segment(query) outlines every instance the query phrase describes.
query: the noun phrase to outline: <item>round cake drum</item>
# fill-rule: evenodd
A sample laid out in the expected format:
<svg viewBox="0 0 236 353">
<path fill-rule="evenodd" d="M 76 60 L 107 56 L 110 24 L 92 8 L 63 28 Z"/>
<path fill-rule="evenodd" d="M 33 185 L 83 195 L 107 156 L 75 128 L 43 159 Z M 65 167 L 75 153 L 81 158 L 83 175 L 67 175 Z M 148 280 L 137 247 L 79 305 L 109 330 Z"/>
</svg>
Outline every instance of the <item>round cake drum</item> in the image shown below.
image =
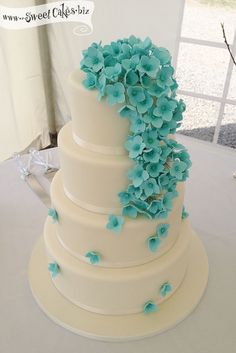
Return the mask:
<svg viewBox="0 0 236 353">
<path fill-rule="evenodd" d="M 29 267 L 29 279 L 32 292 L 37 302 L 43 311 L 54 321 L 58 324 L 71 331 L 80 335 L 99 340 L 108 341 L 120 341 L 140 339 L 160 333 L 176 325 L 190 314 L 198 304 L 203 294 L 207 284 L 208 274 L 208 259 L 204 248 L 198 236 L 193 232 L 190 233 L 192 238 L 189 253 L 189 266 L 183 282 L 176 292 L 167 300 L 160 304 L 158 312 L 152 313 L 144 313 L 120 316 L 102 315 L 87 311 L 73 304 L 60 294 L 53 284 L 48 271 L 43 239 L 41 238 L 37 243 L 33 251 Z"/>
</svg>

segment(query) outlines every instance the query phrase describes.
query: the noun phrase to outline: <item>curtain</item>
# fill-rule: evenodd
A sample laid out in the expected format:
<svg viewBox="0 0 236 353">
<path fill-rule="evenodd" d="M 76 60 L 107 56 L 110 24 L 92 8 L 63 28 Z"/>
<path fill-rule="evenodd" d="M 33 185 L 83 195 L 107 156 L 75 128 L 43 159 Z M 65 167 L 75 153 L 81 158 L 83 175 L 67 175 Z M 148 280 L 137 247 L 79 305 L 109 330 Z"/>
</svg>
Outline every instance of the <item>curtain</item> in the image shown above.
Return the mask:
<svg viewBox="0 0 236 353">
<path fill-rule="evenodd" d="M 46 98 L 44 75 L 40 42 L 39 27 L 27 29 L 13 30 L 1 29 L 0 38 L 0 118 L 1 125 L 0 128 L 0 160 L 8 159 L 15 152 L 19 152 L 24 150 L 32 144 L 37 148 L 44 147 L 50 144 L 48 117 L 50 111 L 47 105 L 47 96 Z M 20 1 L 0 0 L 0 4 L 4 6 L 15 7 L 35 6 L 35 0 Z"/>
</svg>

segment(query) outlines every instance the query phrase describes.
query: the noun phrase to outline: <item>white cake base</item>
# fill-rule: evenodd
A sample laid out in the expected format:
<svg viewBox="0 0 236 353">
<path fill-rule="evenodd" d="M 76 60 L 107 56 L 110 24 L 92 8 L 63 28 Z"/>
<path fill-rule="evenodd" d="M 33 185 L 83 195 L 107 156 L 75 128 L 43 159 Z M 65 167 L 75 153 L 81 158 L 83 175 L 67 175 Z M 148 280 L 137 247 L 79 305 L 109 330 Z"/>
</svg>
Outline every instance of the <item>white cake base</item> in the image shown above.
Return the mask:
<svg viewBox="0 0 236 353">
<path fill-rule="evenodd" d="M 80 335 L 99 340 L 108 341 L 123 341 L 139 339 L 160 333 L 176 325 L 190 314 L 198 304 L 203 294 L 207 284 L 208 276 L 208 261 L 206 253 L 201 241 L 195 233 L 191 241 L 189 258 L 191 259 L 186 276 L 178 290 L 167 300 L 159 305 L 159 311 L 154 313 L 147 314 L 143 313 L 130 315 L 118 316 L 114 316 L 97 314 L 84 310 L 73 304 L 60 294 L 53 284 L 48 270 L 43 238 L 40 238 L 34 249 L 30 260 L 29 269 L 29 281 L 32 292 L 38 304 L 45 313 L 54 321 L 58 324 L 71 331 Z"/>
</svg>

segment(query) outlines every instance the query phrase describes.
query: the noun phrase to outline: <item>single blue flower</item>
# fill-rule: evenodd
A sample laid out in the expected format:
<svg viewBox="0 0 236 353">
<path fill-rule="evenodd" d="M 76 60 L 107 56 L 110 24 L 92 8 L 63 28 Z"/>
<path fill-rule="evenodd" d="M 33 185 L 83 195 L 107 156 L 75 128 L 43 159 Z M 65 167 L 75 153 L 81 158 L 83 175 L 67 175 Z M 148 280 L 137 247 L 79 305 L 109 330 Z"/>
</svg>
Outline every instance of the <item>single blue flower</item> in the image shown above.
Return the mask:
<svg viewBox="0 0 236 353">
<path fill-rule="evenodd" d="M 126 106 L 122 106 L 118 112 L 122 118 L 127 117 L 129 119 L 131 119 L 137 116 L 137 113 L 135 107 L 134 107 L 130 105 L 124 105 Z"/>
<path fill-rule="evenodd" d="M 159 224 L 157 227 L 157 228 L 156 232 L 159 237 L 164 238 L 168 235 L 168 233 L 170 226 L 169 224 Z"/>
<path fill-rule="evenodd" d="M 131 181 L 132 180 L 134 187 L 139 187 L 143 182 L 149 178 L 149 175 L 147 171 L 143 169 L 143 167 L 139 165 L 138 165 L 133 168 L 133 169 L 128 172 L 128 177 Z"/>
<path fill-rule="evenodd" d="M 49 215 L 52 219 L 52 223 L 54 223 L 58 222 L 58 215 L 57 211 L 53 208 L 49 208 L 48 211 L 48 217 Z"/>
<path fill-rule="evenodd" d="M 135 70 L 137 65 L 138 65 L 139 61 L 139 55 L 133 55 L 130 59 L 126 59 L 122 60 L 121 65 L 122 63 L 123 68 L 127 71 L 131 70 Z"/>
<path fill-rule="evenodd" d="M 105 45 L 103 50 L 104 50 L 105 53 L 109 53 L 110 54 L 115 58 L 117 58 L 121 53 L 122 47 L 120 42 L 118 41 L 116 42 L 111 42 L 111 44 L 109 45 Z"/>
<path fill-rule="evenodd" d="M 97 72 L 103 68 L 104 64 L 104 59 L 102 54 L 99 49 L 96 48 L 92 46 L 88 48 L 85 56 L 81 63 L 82 66 L 85 66 L 92 69 L 95 72 Z"/>
<path fill-rule="evenodd" d="M 120 199 L 121 204 L 124 206 L 126 205 L 131 201 L 132 197 L 130 193 L 126 191 L 124 191 L 119 193 L 118 194 L 118 195 Z"/>
<path fill-rule="evenodd" d="M 144 90 L 145 99 L 142 101 L 137 103 L 137 109 L 140 114 L 142 114 L 146 112 L 147 112 L 147 110 L 151 107 L 153 103 L 153 99 L 150 94 L 145 91 Z"/>
<path fill-rule="evenodd" d="M 131 198 L 136 197 L 134 198 L 139 199 L 142 193 L 142 190 L 140 186 L 138 187 L 136 187 L 132 184 L 131 183 L 128 187 L 127 191 L 131 194 Z"/>
<path fill-rule="evenodd" d="M 149 178 L 149 179 L 145 181 L 142 185 L 142 187 L 146 196 L 148 197 L 152 195 L 156 195 L 159 194 L 160 190 L 160 189 L 155 179 L 153 178 Z"/>
<path fill-rule="evenodd" d="M 149 163 L 146 169 L 150 176 L 154 178 L 158 177 L 160 173 L 164 170 L 164 168 L 163 164 L 159 163 Z"/>
<path fill-rule="evenodd" d="M 171 128 L 171 126 L 170 122 L 165 121 L 160 128 L 159 131 L 158 131 L 161 136 L 165 137 L 170 134 Z"/>
<path fill-rule="evenodd" d="M 90 251 L 86 253 L 85 258 L 86 256 L 89 260 L 91 264 L 96 264 L 100 261 L 101 257 L 99 253 L 94 251 Z"/>
<path fill-rule="evenodd" d="M 166 88 L 166 86 L 170 86 L 173 85 L 173 81 L 172 76 L 174 72 L 174 71 L 173 67 L 169 66 L 165 66 L 161 68 L 157 74 L 156 81 L 157 85 L 161 87 Z"/>
<path fill-rule="evenodd" d="M 145 147 L 145 145 L 141 136 L 140 135 L 136 135 L 134 136 L 130 136 L 126 142 L 125 145 L 126 150 L 129 151 L 129 157 L 133 159 L 140 155 Z"/>
<path fill-rule="evenodd" d="M 143 309 L 144 313 L 148 314 L 149 313 L 156 312 L 158 310 L 158 306 L 152 301 L 149 301 L 145 303 Z"/>
<path fill-rule="evenodd" d="M 155 128 L 147 130 L 147 128 L 143 134 L 142 133 L 143 140 L 147 148 L 154 148 L 159 146 L 160 145 L 159 141 L 157 137 L 157 129 L 153 129 Z"/>
<path fill-rule="evenodd" d="M 164 48 L 160 47 L 155 47 L 153 51 L 153 55 L 159 60 L 161 65 L 165 65 L 170 63 L 171 59 L 171 56 L 168 50 Z"/>
<path fill-rule="evenodd" d="M 117 103 L 123 103 L 125 100 L 125 93 L 124 95 L 125 90 L 124 86 L 121 82 L 117 82 L 113 85 L 110 85 L 110 84 L 106 86 L 107 100 L 107 101 L 109 105 L 113 105 Z"/>
<path fill-rule="evenodd" d="M 158 183 L 161 189 L 167 188 L 166 187 L 169 183 L 169 176 L 165 174 L 161 174 L 158 178 Z"/>
<path fill-rule="evenodd" d="M 159 86 L 155 83 L 154 83 L 148 88 L 148 92 L 152 95 L 159 98 L 163 96 L 168 96 L 169 90 L 168 88 L 164 89 L 164 88 Z"/>
<path fill-rule="evenodd" d="M 132 70 L 128 70 L 125 74 L 124 79 L 124 83 L 127 85 L 133 86 L 137 84 L 139 80 L 139 78 L 137 74 L 134 70 L 130 69 Z"/>
<path fill-rule="evenodd" d="M 145 73 L 149 76 L 153 78 L 155 78 L 160 66 L 160 61 L 155 57 L 154 56 L 150 57 L 143 55 L 138 65 L 137 66 L 137 70 L 141 73 Z"/>
<path fill-rule="evenodd" d="M 159 247 L 161 242 L 160 237 L 159 237 L 155 235 L 156 236 L 152 236 L 147 239 L 147 241 L 148 247 L 150 251 L 155 252 Z"/>
<path fill-rule="evenodd" d="M 137 217 L 138 213 L 137 208 L 132 205 L 127 205 L 123 207 L 122 214 L 124 216 L 126 216 L 134 219 L 135 218 Z"/>
<path fill-rule="evenodd" d="M 155 163 L 159 162 L 160 159 L 161 149 L 157 147 L 155 148 L 153 148 L 149 150 L 143 154 L 144 160 L 147 162 L 151 162 Z"/>
<path fill-rule="evenodd" d="M 87 74 L 86 79 L 82 82 L 85 88 L 90 90 L 96 87 L 97 83 L 97 77 L 94 73 L 90 72 L 87 72 Z"/>
<path fill-rule="evenodd" d="M 154 80 L 149 76 L 146 74 L 141 74 L 140 77 L 140 82 L 143 88 L 146 88 L 147 90 L 151 89 L 151 88 L 155 82 L 155 80 Z"/>
<path fill-rule="evenodd" d="M 135 106 L 138 104 L 136 103 L 142 102 L 145 98 L 144 89 L 140 86 L 129 86 L 127 90 L 128 97 L 131 104 L 131 105 Z"/>
<path fill-rule="evenodd" d="M 159 130 L 162 126 L 163 125 L 163 121 L 161 117 L 154 115 L 152 111 L 149 111 L 148 113 L 144 115 L 143 120 L 148 124 L 150 123 L 154 128 L 158 129 L 158 133 L 159 131 Z"/>
<path fill-rule="evenodd" d="M 186 210 L 184 206 L 183 205 L 182 212 L 182 219 L 186 219 L 189 215 L 189 214 Z"/>
<path fill-rule="evenodd" d="M 152 214 L 156 215 L 157 214 L 162 210 L 162 206 L 160 201 L 158 200 L 153 200 L 150 204 L 148 208 L 148 211 Z"/>
<path fill-rule="evenodd" d="M 178 180 L 182 180 L 183 174 L 183 173 L 186 169 L 187 168 L 187 164 L 186 163 L 179 160 L 175 160 L 172 164 L 170 171 L 170 175 L 174 177 Z"/>
<path fill-rule="evenodd" d="M 161 296 L 164 297 L 169 294 L 172 290 L 172 285 L 168 282 L 166 282 L 162 284 L 159 291 Z"/>
<path fill-rule="evenodd" d="M 121 72 L 121 65 L 118 63 L 116 63 L 115 66 L 107 66 L 104 70 L 104 74 L 106 78 L 110 80 L 114 80 L 118 79 L 118 77 Z"/>
<path fill-rule="evenodd" d="M 55 262 L 53 263 L 49 263 L 48 265 L 48 269 L 51 274 L 52 278 L 54 278 L 59 274 L 60 270 L 60 269 L 59 265 Z"/>
<path fill-rule="evenodd" d="M 167 192 L 163 195 L 162 202 L 163 207 L 169 211 L 171 210 L 173 205 L 172 203 L 173 197 L 173 193 L 171 192 Z"/>
<path fill-rule="evenodd" d="M 172 149 L 166 145 L 164 144 L 163 143 L 160 147 L 162 151 L 161 154 L 160 159 L 164 162 L 166 162 L 167 159 L 170 155 L 172 151 Z"/>
<path fill-rule="evenodd" d="M 122 229 L 124 222 L 124 218 L 120 216 L 110 215 L 109 214 L 108 222 L 106 226 L 106 228 L 115 232 L 120 232 Z"/>
<path fill-rule="evenodd" d="M 154 108 L 153 114 L 160 117 L 165 121 L 169 121 L 168 122 L 172 119 L 173 115 L 173 111 L 174 111 L 177 105 L 176 101 L 175 101 L 172 99 L 168 99 L 164 97 L 162 97 L 157 100 L 157 104 L 155 110 Z"/>
<path fill-rule="evenodd" d="M 146 125 L 141 116 L 139 115 L 136 116 L 130 119 L 131 121 L 131 123 L 130 130 L 135 133 L 135 134 L 140 133 L 145 131 Z"/>
</svg>

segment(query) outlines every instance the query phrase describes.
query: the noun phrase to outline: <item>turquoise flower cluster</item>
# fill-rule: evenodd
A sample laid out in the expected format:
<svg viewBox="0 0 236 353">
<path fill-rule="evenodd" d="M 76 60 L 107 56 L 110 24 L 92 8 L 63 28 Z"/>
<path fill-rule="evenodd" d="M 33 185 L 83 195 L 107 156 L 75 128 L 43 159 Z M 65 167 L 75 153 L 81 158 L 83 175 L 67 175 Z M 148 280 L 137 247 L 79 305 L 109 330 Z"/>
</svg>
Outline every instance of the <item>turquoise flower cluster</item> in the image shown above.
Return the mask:
<svg viewBox="0 0 236 353">
<path fill-rule="evenodd" d="M 126 190 L 120 191 L 119 196 L 122 207 L 122 216 L 134 218 L 141 214 L 151 219 L 166 218 L 172 207 L 172 199 L 178 195 L 176 188 L 177 182 L 184 182 L 188 176 L 191 163 L 187 149 L 170 137 L 180 125 L 185 107 L 183 100 L 176 100 L 177 83 L 173 76 L 175 71 L 171 65 L 171 57 L 167 49 L 155 46 L 149 38 L 143 40 L 133 36 L 105 45 L 98 43 L 92 43 L 88 49 L 83 51 L 83 58 L 81 62 L 81 69 L 87 74 L 83 84 L 88 90 L 97 89 L 99 93 L 98 97 L 99 101 L 104 97 L 109 105 L 120 104 L 119 114 L 121 118 L 127 118 L 130 122 L 130 133 L 125 143 L 125 147 L 134 163 L 134 167 L 129 171 L 128 176 L 130 183 Z M 115 230 L 121 229 L 120 224 L 116 226 L 116 221 L 109 220 L 108 228 Z"/>
</svg>

